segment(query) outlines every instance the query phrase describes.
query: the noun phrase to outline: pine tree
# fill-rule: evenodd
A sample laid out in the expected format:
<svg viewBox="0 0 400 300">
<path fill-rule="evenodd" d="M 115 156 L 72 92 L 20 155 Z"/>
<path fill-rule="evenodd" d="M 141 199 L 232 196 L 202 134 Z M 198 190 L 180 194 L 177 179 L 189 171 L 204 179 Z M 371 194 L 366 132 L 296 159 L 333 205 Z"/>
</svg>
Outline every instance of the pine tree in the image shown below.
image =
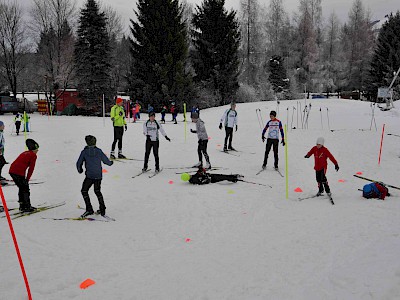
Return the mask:
<svg viewBox="0 0 400 300">
<path fill-rule="evenodd" d="M 183 11 L 177 0 L 139 0 L 137 6 L 138 10 L 136 14 L 138 22 L 131 20 L 131 30 L 133 37 L 131 41 L 131 52 L 133 64 L 130 74 L 128 78 L 130 93 L 133 97 L 148 103 L 158 106 L 168 100 L 174 100 L 178 107 L 186 99 L 191 97 L 192 90 L 191 85 L 191 77 L 186 70 L 186 65 L 188 50 L 187 32 L 186 25 L 182 19 L 182 15 Z"/>
<path fill-rule="evenodd" d="M 284 61 L 282 57 L 278 56 L 274 56 L 270 59 L 269 64 L 269 69 L 270 73 L 269 77 L 269 81 L 272 85 L 275 93 L 280 93 L 288 89 L 289 85 L 289 81 L 286 74 L 286 70 L 284 66 Z"/>
<path fill-rule="evenodd" d="M 75 50 L 74 54 L 75 58 L 76 76 L 79 91 L 81 96 L 89 106 L 101 103 L 102 95 L 110 96 L 110 77 L 109 73 L 110 67 L 110 44 L 108 35 L 106 29 L 106 18 L 104 13 L 99 11 L 99 7 L 95 0 L 87 0 L 85 7 L 81 10 L 81 14 L 79 20 L 79 25 L 77 33 L 77 40 L 75 44 Z"/>
<path fill-rule="evenodd" d="M 398 11 L 395 15 L 391 14 L 380 30 L 375 51 L 372 59 L 369 82 L 369 92 L 376 97 L 378 88 L 383 87 L 388 87 L 393 79 L 393 73 L 397 71 L 400 66 L 400 12 Z M 400 92 L 400 84 L 396 83 L 394 87 L 397 92 Z"/>
<path fill-rule="evenodd" d="M 195 80 L 199 81 L 207 81 L 213 86 L 214 90 L 218 92 L 220 97 L 220 104 L 223 105 L 231 100 L 238 88 L 238 67 L 239 63 L 238 56 L 238 50 L 240 42 L 240 38 L 239 25 L 236 19 L 236 14 L 233 10 L 228 13 L 224 7 L 225 0 L 204 0 L 201 6 L 197 6 L 192 22 L 194 29 L 192 32 L 193 42 L 195 49 L 193 56 L 193 65 L 196 73 Z"/>
</svg>

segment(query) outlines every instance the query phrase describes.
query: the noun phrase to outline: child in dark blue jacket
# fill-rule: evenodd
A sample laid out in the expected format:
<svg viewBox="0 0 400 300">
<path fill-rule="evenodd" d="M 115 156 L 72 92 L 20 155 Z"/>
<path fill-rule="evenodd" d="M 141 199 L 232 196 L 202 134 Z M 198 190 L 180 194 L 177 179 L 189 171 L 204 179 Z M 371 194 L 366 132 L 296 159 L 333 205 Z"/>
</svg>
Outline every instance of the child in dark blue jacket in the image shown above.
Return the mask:
<svg viewBox="0 0 400 300">
<path fill-rule="evenodd" d="M 99 209 L 98 211 L 103 217 L 105 214 L 106 205 L 105 207 L 103 196 L 101 192 L 102 170 L 102 162 L 107 165 L 111 166 L 113 162 L 109 160 L 107 156 L 102 152 L 102 150 L 96 147 L 96 137 L 89 135 L 85 137 L 87 145 L 82 151 L 76 164 L 77 169 L 79 173 L 83 173 L 83 163 L 85 163 L 86 170 L 85 174 L 86 176 L 82 185 L 81 192 L 85 202 L 86 207 L 86 211 L 81 217 L 83 218 L 94 213 L 93 207 L 92 207 L 89 196 L 88 191 L 93 184 L 94 186 L 94 191 L 98 199 L 99 205 Z"/>
</svg>

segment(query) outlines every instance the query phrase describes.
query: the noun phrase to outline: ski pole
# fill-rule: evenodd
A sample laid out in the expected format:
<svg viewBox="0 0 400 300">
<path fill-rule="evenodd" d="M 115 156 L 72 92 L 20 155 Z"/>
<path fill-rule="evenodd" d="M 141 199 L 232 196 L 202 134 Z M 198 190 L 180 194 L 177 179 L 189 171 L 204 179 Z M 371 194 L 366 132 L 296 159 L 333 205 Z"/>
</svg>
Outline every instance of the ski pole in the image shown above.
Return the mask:
<svg viewBox="0 0 400 300">
<path fill-rule="evenodd" d="M 15 233 L 13 227 L 11 219 L 8 210 L 7 205 L 1 185 L 0 186 L 0 192 L 1 200 L 3 204 L 5 214 L 7 218 L 8 223 L 12 237 L 20 266 L 23 277 L 27 292 L 29 300 L 32 300 L 32 296 L 31 293 L 27 276 L 25 270 L 21 254 L 19 248 Z"/>
<path fill-rule="evenodd" d="M 297 107 L 296 111 L 297 117 L 297 124 L 296 128 L 300 127 L 298 125 L 299 117 L 298 119 L 299 115 L 298 117 L 299 109 L 299 101 L 297 101 Z"/>
<path fill-rule="evenodd" d="M 384 136 L 385 124 L 383 124 L 382 134 L 381 139 L 380 148 L 378 161 L 378 165 L 380 165 L 381 157 L 382 150 L 383 140 Z"/>
<path fill-rule="evenodd" d="M 289 111 L 289 107 L 287 107 L 287 120 L 286 124 L 288 125 Z"/>
<path fill-rule="evenodd" d="M 256 109 L 256 113 L 258 122 L 261 130 L 262 128 L 263 130 L 262 126 L 263 126 L 261 115 L 261 111 L 260 109 Z"/>
<path fill-rule="evenodd" d="M 237 179 L 237 181 L 239 181 L 251 184 L 263 186 L 272 188 L 272 186 L 264 184 L 254 182 L 248 181 L 241 179 Z"/>
<path fill-rule="evenodd" d="M 291 129 L 293 129 L 293 123 L 294 111 L 297 109 L 293 106 L 292 116 L 291 125 Z"/>
<path fill-rule="evenodd" d="M 323 127 L 322 114 L 322 110 L 320 106 L 320 110 L 321 122 L 321 127 L 323 131 Z"/>
<path fill-rule="evenodd" d="M 328 126 L 329 131 L 330 129 L 330 123 L 329 118 L 328 107 L 326 108 L 327 110 L 327 114 Z"/>
</svg>

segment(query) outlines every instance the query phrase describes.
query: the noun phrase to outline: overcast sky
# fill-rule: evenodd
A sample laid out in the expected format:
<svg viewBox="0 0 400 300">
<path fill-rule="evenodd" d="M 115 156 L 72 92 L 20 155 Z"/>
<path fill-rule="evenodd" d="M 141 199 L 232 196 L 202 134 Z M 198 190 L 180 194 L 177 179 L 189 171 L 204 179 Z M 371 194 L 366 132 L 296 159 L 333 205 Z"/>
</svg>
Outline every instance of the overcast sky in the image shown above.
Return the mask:
<svg viewBox="0 0 400 300">
<path fill-rule="evenodd" d="M 363 0 L 364 7 L 371 11 L 372 20 L 379 20 L 383 19 L 385 15 L 391 12 L 395 13 L 398 10 L 400 10 L 400 0 Z M 323 12 L 324 20 L 334 11 L 341 21 L 342 23 L 347 21 L 348 13 L 351 8 L 354 1 L 352 0 L 322 0 Z M 100 1 L 111 6 L 120 14 L 122 22 L 127 29 L 129 25 L 129 19 L 134 17 L 133 9 L 136 7 L 136 0 L 102 0 Z M 299 0 L 283 0 L 286 11 L 292 16 L 294 11 L 298 11 Z M 238 10 L 239 6 L 240 0 L 225 0 L 225 5 L 228 10 L 233 9 Z M 27 11 L 34 0 L 17 0 Z M 269 0 L 259 0 L 260 5 L 264 6 L 268 6 L 270 2 Z M 186 0 L 190 3 L 197 4 L 201 4 L 203 0 Z M 86 1 L 87 0 L 77 0 L 78 7 L 81 8 Z"/>
</svg>

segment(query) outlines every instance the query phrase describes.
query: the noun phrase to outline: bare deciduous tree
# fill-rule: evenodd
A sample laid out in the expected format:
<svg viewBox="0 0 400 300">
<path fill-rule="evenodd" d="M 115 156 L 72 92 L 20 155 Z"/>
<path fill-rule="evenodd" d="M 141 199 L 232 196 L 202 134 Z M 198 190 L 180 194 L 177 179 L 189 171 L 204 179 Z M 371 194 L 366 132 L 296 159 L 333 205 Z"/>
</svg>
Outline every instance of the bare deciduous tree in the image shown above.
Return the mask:
<svg viewBox="0 0 400 300">
<path fill-rule="evenodd" d="M 50 91 L 51 96 L 56 96 L 56 90 L 61 89 L 65 89 L 71 84 L 74 70 L 73 57 L 74 45 L 73 28 L 76 21 L 76 7 L 75 0 L 33 0 L 33 7 L 31 11 L 31 20 L 30 27 L 37 45 L 38 68 L 37 85 L 42 87 L 46 92 L 48 98 L 47 91 Z"/>
<path fill-rule="evenodd" d="M 19 75 L 25 67 L 25 62 L 24 57 L 28 50 L 28 46 L 26 43 L 24 27 L 22 20 L 22 9 L 16 2 L 10 3 L 0 2 L 0 62 L 1 74 L 5 79 L 9 85 L 9 87 L 15 98 L 17 93 Z"/>
</svg>

